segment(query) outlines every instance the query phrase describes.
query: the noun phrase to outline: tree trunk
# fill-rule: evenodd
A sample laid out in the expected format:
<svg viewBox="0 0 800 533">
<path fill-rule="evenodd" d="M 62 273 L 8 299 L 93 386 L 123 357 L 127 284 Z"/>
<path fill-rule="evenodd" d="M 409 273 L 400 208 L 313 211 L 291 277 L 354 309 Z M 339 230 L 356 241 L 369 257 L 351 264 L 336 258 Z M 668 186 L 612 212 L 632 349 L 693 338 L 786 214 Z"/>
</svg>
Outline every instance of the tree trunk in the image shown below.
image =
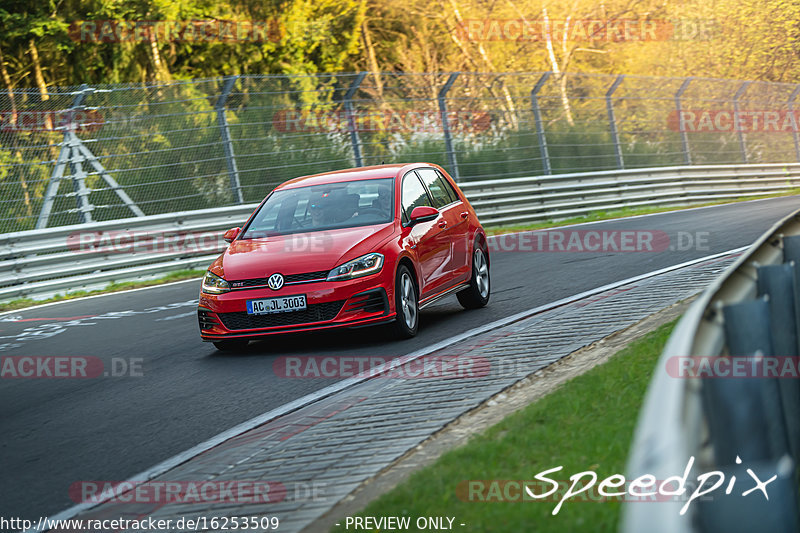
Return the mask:
<svg viewBox="0 0 800 533">
<path fill-rule="evenodd" d="M 10 113 L 9 122 L 13 131 L 17 121 L 17 111 L 14 91 L 12 82 L 10 76 L 6 67 L 2 50 L 0 50 L 0 76 L 7 91 L 10 103 Z M 26 209 L 27 216 L 32 216 L 32 206 L 29 189 L 24 172 L 19 172 L 20 183 L 23 194 L 23 199 Z M 15 149 L 15 158 L 22 162 L 22 153 L 17 149 Z M 16 137 L 14 137 L 13 143 L 16 148 Z"/>
<path fill-rule="evenodd" d="M 48 92 L 41 67 L 38 51 L 36 47 L 34 39 L 30 39 L 29 44 L 29 50 L 33 63 L 35 80 L 40 92 L 42 101 L 46 101 L 50 98 Z"/>
<path fill-rule="evenodd" d="M 5 65 L 4 56 L 0 48 L 0 77 L 2 77 L 10 102 L 10 112 L 11 110 L 10 122 L 12 125 L 16 125 L 17 115 L 16 104 L 12 81 Z"/>
<path fill-rule="evenodd" d="M 161 82 L 171 81 L 171 74 L 168 69 L 161 56 L 158 46 L 157 36 L 155 34 L 155 30 L 151 29 L 150 37 L 149 41 L 151 54 L 153 61 L 155 77 L 156 81 Z"/>
<path fill-rule="evenodd" d="M 34 39 L 30 39 L 29 44 L 29 51 L 32 59 L 34 70 L 34 75 L 37 86 L 39 89 L 42 102 L 49 100 L 49 95 L 44 77 L 38 52 Z M 47 131 L 53 131 L 53 126 L 52 119 L 49 113 L 45 113 L 44 120 Z"/>
<path fill-rule="evenodd" d="M 559 82 L 559 86 L 562 105 L 565 115 L 567 121 L 570 126 L 574 126 L 574 121 L 572 115 L 570 103 L 566 91 L 566 82 L 565 73 L 562 73 L 561 69 L 555 55 L 552 39 L 551 28 L 549 18 L 545 7 L 543 10 L 543 18 L 545 29 L 545 39 L 546 47 L 551 65 L 551 69 Z"/>
<path fill-rule="evenodd" d="M 383 84 L 378 65 L 375 52 L 368 29 L 366 20 L 365 18 L 361 25 L 361 34 L 367 56 L 368 64 L 370 70 L 374 78 L 378 98 L 382 108 L 384 104 L 383 91 Z"/>
</svg>

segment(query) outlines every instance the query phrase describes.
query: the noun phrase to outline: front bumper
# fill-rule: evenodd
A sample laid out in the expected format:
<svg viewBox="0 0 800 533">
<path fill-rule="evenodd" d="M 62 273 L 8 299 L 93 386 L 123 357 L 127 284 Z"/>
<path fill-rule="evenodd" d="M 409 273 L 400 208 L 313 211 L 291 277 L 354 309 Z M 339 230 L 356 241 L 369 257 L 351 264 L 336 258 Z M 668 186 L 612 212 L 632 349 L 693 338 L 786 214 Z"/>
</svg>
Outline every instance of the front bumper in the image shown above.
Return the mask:
<svg viewBox="0 0 800 533">
<path fill-rule="evenodd" d="M 218 295 L 201 294 L 198 310 L 198 318 L 202 340 L 207 341 L 252 338 L 285 333 L 336 328 L 365 326 L 389 321 L 394 317 L 393 300 L 393 283 L 384 283 L 392 275 L 382 272 L 364 278 L 340 282 L 329 282 L 325 281 L 287 285 L 277 292 L 264 288 L 237 290 Z M 269 298 L 306 294 L 307 310 L 263 315 L 247 315 L 246 301 L 252 299 Z"/>
</svg>

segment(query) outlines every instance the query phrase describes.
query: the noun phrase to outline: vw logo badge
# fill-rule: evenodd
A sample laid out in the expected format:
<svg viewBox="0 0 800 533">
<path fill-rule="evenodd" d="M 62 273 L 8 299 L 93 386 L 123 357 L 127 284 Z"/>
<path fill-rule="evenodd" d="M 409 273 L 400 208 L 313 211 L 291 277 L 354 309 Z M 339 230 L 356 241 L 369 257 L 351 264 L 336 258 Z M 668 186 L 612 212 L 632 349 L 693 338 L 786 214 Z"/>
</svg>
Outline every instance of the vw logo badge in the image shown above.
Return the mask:
<svg viewBox="0 0 800 533">
<path fill-rule="evenodd" d="M 268 285 L 270 289 L 274 290 L 278 290 L 282 288 L 284 284 L 284 277 L 280 273 L 276 273 L 271 275 L 268 279 Z"/>
</svg>

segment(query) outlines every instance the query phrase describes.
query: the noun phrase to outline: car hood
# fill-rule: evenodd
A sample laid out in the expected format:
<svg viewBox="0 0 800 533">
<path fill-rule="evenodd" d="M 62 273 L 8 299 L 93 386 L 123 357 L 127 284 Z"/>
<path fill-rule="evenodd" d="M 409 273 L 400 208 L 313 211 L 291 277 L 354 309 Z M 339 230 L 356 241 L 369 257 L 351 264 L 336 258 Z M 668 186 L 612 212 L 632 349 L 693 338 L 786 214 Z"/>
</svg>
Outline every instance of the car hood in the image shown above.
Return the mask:
<svg viewBox="0 0 800 533">
<path fill-rule="evenodd" d="M 379 251 L 380 246 L 390 238 L 393 232 L 393 223 L 382 225 L 374 225 L 286 235 L 279 235 L 256 239 L 234 240 L 221 257 L 222 272 L 226 280 L 262 278 L 277 272 L 285 275 L 330 270 L 342 263 L 373 251 Z"/>
</svg>

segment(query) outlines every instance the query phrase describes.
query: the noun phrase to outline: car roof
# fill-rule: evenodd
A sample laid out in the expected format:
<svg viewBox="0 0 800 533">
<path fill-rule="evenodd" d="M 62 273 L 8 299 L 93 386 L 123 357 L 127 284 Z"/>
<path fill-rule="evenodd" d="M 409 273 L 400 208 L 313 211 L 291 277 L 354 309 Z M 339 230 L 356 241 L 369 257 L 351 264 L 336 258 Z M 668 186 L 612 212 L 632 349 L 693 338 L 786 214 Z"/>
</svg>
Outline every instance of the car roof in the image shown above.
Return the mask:
<svg viewBox="0 0 800 533">
<path fill-rule="evenodd" d="M 417 168 L 423 166 L 432 166 L 427 163 L 413 163 L 409 164 L 392 164 L 353 168 L 340 170 L 295 178 L 285 182 L 274 189 L 277 190 L 303 187 L 313 185 L 336 183 L 350 181 L 370 179 L 393 178 L 404 172 L 407 169 Z"/>
</svg>

